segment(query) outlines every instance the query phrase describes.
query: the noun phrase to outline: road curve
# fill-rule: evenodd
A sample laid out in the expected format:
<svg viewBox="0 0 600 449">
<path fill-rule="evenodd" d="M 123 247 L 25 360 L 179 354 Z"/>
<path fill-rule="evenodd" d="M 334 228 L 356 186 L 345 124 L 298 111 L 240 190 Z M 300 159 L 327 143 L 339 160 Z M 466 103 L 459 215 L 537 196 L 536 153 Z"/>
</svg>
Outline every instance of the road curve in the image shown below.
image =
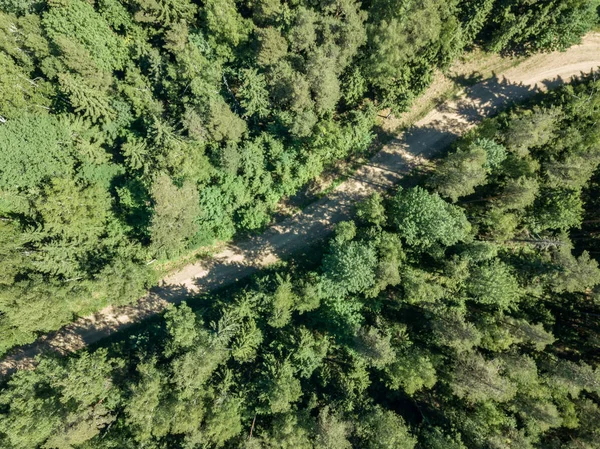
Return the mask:
<svg viewBox="0 0 600 449">
<path fill-rule="evenodd" d="M 134 323 L 161 312 L 169 303 L 178 303 L 192 294 L 231 284 L 278 260 L 286 257 L 328 236 L 334 224 L 350 216 L 354 204 L 373 192 L 388 189 L 413 167 L 446 147 L 460 135 L 478 123 L 482 118 L 492 115 L 512 102 L 523 100 L 542 90 L 559 85 L 582 73 L 587 73 L 600 67 L 600 33 L 586 35 L 581 45 L 574 46 L 566 52 L 537 55 L 506 71 L 469 88 L 456 100 L 442 104 L 386 146 L 330 195 L 310 205 L 300 213 L 268 229 L 264 234 L 228 247 L 210 259 L 186 266 L 180 271 L 166 278 L 135 304 L 121 307 L 108 307 L 91 316 L 83 317 L 58 331 L 45 335 L 33 343 L 13 350 L 0 363 L 0 375 L 7 375 L 18 369 L 35 366 L 35 355 L 50 351 L 66 354 L 78 350 Z"/>
</svg>

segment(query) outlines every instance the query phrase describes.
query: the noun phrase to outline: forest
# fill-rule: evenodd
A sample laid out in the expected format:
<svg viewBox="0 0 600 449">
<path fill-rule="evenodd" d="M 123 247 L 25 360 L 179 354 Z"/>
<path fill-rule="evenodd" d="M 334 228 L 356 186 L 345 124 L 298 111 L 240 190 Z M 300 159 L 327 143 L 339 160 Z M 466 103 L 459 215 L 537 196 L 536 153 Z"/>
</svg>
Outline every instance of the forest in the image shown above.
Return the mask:
<svg viewBox="0 0 600 449">
<path fill-rule="evenodd" d="M 430 172 L 416 172 L 406 177 L 398 188 L 387 195 L 375 194 L 356 206 L 355 220 L 339 223 L 322 256 L 314 262 L 289 261 L 258 275 L 247 286 L 197 298 L 170 309 L 156 323 L 111 343 L 67 357 L 45 357 L 34 371 L 20 371 L 5 382 L 0 394 L 0 446 L 15 449 L 203 448 L 376 449 L 589 449 L 600 448 L 600 270 L 594 256 L 600 253 L 600 78 L 591 75 L 489 119 L 455 143 Z"/>
<path fill-rule="evenodd" d="M 276 204 L 343 159 L 365 153 L 372 140 L 376 111 L 389 107 L 397 113 L 406 109 L 430 83 L 434 70 L 447 68 L 464 51 L 476 46 L 501 54 L 520 54 L 568 48 L 598 23 L 598 0 L 363 0 L 203 0 L 0 0 L 0 354 L 106 306 L 131 303 L 158 281 L 150 261 L 176 259 L 191 250 L 244 233 L 260 231 L 270 222 Z M 441 174 L 439 190 L 453 196 L 445 179 Z M 515 225 L 511 214 L 502 219 L 507 229 Z M 564 201 L 576 201 L 567 191 Z"/>
</svg>

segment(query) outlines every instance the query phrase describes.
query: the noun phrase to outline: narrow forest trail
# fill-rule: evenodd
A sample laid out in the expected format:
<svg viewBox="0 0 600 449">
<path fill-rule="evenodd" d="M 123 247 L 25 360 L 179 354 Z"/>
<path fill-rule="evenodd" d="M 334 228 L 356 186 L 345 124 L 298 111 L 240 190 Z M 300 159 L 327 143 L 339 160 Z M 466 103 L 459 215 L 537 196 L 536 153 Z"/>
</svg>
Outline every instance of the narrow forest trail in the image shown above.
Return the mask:
<svg viewBox="0 0 600 449">
<path fill-rule="evenodd" d="M 73 352 L 144 319 L 161 312 L 169 303 L 178 303 L 193 294 L 229 285 L 328 236 L 331 232 L 334 224 L 349 217 L 355 204 L 373 192 L 388 189 L 411 169 L 445 148 L 460 135 L 477 124 L 482 118 L 492 115 L 512 102 L 525 99 L 542 90 L 560 85 L 583 72 L 589 72 L 600 67 L 600 34 L 593 33 L 586 36 L 581 44 L 566 51 L 534 56 L 505 72 L 466 89 L 458 99 L 442 104 L 388 144 L 350 178 L 335 189 L 333 193 L 310 205 L 300 213 L 268 229 L 264 234 L 230 246 L 210 259 L 186 266 L 180 271 L 166 278 L 135 304 L 118 308 L 108 307 L 91 316 L 81 318 L 60 330 L 42 337 L 35 342 L 12 351 L 0 364 L 0 374 L 5 375 L 19 369 L 33 366 L 35 355 L 49 351 L 64 353 Z"/>
</svg>

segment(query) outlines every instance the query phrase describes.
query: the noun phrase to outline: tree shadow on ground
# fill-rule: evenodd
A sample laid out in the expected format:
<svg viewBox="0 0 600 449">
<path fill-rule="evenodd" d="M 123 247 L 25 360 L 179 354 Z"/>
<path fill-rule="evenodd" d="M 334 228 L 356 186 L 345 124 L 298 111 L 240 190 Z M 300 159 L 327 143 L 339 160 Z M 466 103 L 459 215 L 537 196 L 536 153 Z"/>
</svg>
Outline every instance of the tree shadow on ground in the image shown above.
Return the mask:
<svg viewBox="0 0 600 449">
<path fill-rule="evenodd" d="M 79 318 L 70 324 L 57 331 L 49 333 L 32 343 L 13 350 L 0 364 L 0 377 L 10 375 L 18 369 L 34 367 L 36 356 L 48 353 L 53 353 L 65 355 L 83 348 L 113 334 L 128 328 L 133 324 L 147 319 L 163 309 L 165 303 L 175 303 L 194 294 L 182 285 L 172 285 L 167 288 L 155 287 L 142 299 L 131 305 L 108 308 L 89 316 Z"/>
<path fill-rule="evenodd" d="M 504 77 L 500 77 L 494 73 L 492 77 L 484 81 L 466 89 L 464 98 L 460 99 L 457 103 L 456 112 L 463 116 L 466 121 L 471 122 L 478 122 L 485 117 L 489 117 L 497 114 L 500 110 L 504 110 L 512 104 L 519 102 L 532 97 L 541 91 L 537 84 L 533 86 L 520 83 L 515 83 L 510 81 Z M 461 82 L 456 77 L 452 79 L 456 82 Z M 559 83 L 563 80 L 557 79 L 556 82 Z"/>
<path fill-rule="evenodd" d="M 451 75 L 447 75 L 453 82 L 462 87 L 470 87 L 475 85 L 483 81 L 483 75 L 478 71 L 468 74 L 461 74 L 453 76 Z"/>
</svg>

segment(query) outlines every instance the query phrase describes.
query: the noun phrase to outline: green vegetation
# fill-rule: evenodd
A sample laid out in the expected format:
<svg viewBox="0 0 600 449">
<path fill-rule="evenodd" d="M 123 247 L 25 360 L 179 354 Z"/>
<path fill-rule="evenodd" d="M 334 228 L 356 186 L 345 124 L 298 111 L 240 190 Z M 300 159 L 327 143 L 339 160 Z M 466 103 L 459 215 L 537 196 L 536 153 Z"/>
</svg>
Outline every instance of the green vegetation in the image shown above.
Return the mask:
<svg viewBox="0 0 600 449">
<path fill-rule="evenodd" d="M 364 152 L 371 141 L 376 106 L 402 111 L 427 86 L 435 67 L 445 67 L 468 46 L 478 42 L 491 51 L 526 52 L 567 47 L 597 23 L 596 0 L 567 0 L 531 3 L 518 0 L 350 1 L 208 0 L 203 2 L 134 0 L 122 2 L 114 0 L 1 0 L 0 5 L 0 311 L 0 353 L 106 305 L 130 303 L 156 281 L 156 274 L 145 264 L 152 259 L 175 258 L 189 250 L 233 236 L 237 232 L 259 230 L 266 225 L 276 204 L 341 159 Z M 562 202 L 544 220 L 568 220 L 561 213 Z"/>
<path fill-rule="evenodd" d="M 259 230 L 266 225 L 276 204 L 341 159 L 365 151 L 371 141 L 376 106 L 402 110 L 427 86 L 435 67 L 445 67 L 468 46 L 478 42 L 493 51 L 525 52 L 567 47 L 597 23 L 596 1 L 566 0 L 536 3 L 501 0 L 353 1 L 205 0 L 127 0 L 1 0 L 0 5 L 0 279 L 0 353 L 108 304 L 121 305 L 139 297 L 157 276 L 145 263 L 155 258 L 175 258 L 186 251 L 234 236 L 235 232 Z M 558 203 L 545 221 L 568 220 Z"/>
<path fill-rule="evenodd" d="M 600 372 L 597 347 L 600 340 L 600 269 L 591 255 L 599 253 L 600 143 L 600 81 L 588 79 L 538 97 L 536 105 L 518 108 L 489 120 L 460 140 L 420 187 L 401 187 L 388 198 L 376 194 L 357 206 L 357 221 L 340 223 L 318 267 L 289 266 L 256 278 L 247 289 L 194 300 L 194 311 L 186 304 L 166 311 L 163 322 L 112 346 L 63 358 L 45 358 L 35 370 L 15 373 L 0 394 L 0 446 L 17 449 L 44 448 L 363 448 L 426 449 L 599 448 Z M 178 201 L 159 207 L 152 224 L 162 230 L 162 219 L 178 211 Z M 157 205 L 163 190 L 188 189 L 164 178 L 157 183 Z M 69 184 L 53 183 L 57 197 Z M 181 226 L 186 229 L 187 214 L 182 215 Z M 78 195 L 99 195 L 93 191 L 82 191 Z M 87 221 L 103 219 L 93 214 Z"/>
</svg>

